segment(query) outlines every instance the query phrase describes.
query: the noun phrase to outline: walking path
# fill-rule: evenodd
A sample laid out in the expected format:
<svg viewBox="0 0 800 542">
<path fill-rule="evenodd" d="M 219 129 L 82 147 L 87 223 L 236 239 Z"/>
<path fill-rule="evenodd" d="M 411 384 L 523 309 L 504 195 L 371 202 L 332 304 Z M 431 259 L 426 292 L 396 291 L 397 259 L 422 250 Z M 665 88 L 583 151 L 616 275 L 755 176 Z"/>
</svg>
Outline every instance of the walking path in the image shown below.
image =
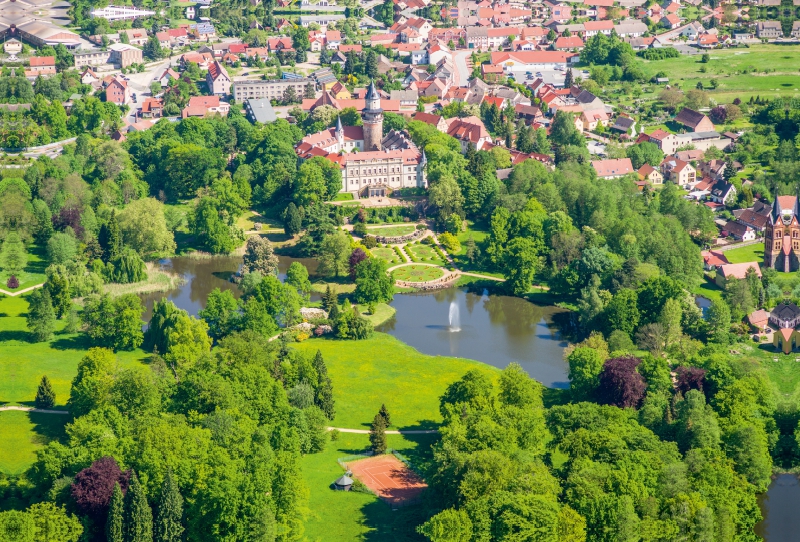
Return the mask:
<svg viewBox="0 0 800 542">
<path fill-rule="evenodd" d="M 433 430 L 386 430 L 384 434 L 393 435 L 401 435 L 424 434 L 437 434 L 439 431 L 435 429 Z M 328 431 L 336 430 L 343 433 L 369 434 L 371 430 L 353 429 L 344 428 L 326 427 Z"/>
<path fill-rule="evenodd" d="M 0 406 L 0 411 L 21 411 L 37 413 L 69 415 L 69 411 L 60 410 L 42 409 L 38 409 L 33 407 L 29 407 L 12 405 L 7 405 L 5 406 Z"/>
<path fill-rule="evenodd" d="M 13 297 L 18 296 L 44 286 L 44 282 L 15 292 L 10 292 L 0 288 L 0 294 L 4 294 Z"/>
</svg>

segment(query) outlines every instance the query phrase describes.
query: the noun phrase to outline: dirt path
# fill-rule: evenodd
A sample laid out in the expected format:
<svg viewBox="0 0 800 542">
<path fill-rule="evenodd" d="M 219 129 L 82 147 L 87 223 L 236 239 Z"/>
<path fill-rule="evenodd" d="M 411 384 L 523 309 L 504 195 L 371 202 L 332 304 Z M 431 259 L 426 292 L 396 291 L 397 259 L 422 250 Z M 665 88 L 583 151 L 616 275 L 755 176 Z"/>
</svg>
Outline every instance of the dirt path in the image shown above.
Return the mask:
<svg viewBox="0 0 800 542">
<path fill-rule="evenodd" d="M 9 292 L 3 289 L 0 289 L 0 294 L 4 294 L 11 297 L 15 297 L 31 291 L 38 288 L 42 287 L 45 283 L 41 283 L 15 292 Z"/>
<path fill-rule="evenodd" d="M 38 409 L 33 407 L 29 407 L 12 405 L 7 405 L 5 406 L 0 406 L 0 411 L 21 411 L 37 413 L 69 415 L 69 411 L 58 410 L 44 409 Z"/>
<path fill-rule="evenodd" d="M 400 435 L 423 434 L 437 434 L 438 430 L 386 430 L 385 433 L 389 435 Z M 336 430 L 343 433 L 368 434 L 371 432 L 369 430 L 353 429 L 343 428 L 327 427 L 326 429 L 329 431 Z"/>
</svg>

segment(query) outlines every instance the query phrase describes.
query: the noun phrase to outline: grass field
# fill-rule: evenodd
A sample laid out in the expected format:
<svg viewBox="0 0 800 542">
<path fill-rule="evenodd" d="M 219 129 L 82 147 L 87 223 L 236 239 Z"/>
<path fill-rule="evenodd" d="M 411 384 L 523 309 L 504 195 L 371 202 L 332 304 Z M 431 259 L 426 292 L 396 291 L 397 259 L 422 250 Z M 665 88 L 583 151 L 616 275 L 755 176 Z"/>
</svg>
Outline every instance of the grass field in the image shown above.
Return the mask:
<svg viewBox="0 0 800 542">
<path fill-rule="evenodd" d="M 307 455 L 302 458 L 303 477 L 310 491 L 309 514 L 304 523 L 306 539 L 312 542 L 355 542 L 359 541 L 378 542 L 415 542 L 424 540 L 414 529 L 428 518 L 423 504 L 412 506 L 392 512 L 389 506 L 369 493 L 333 491 L 329 486 L 344 472 L 337 462 L 337 458 L 355 454 L 366 450 L 369 445 L 368 435 L 341 433 L 337 441 L 328 443 L 325 452 Z M 430 446 L 438 437 L 434 435 L 387 435 L 388 445 L 415 462 L 427 460 L 430 456 Z"/>
<path fill-rule="evenodd" d="M 710 62 L 701 63 L 701 55 L 682 55 L 676 58 L 653 61 L 643 61 L 643 68 L 648 79 L 660 71 L 667 72 L 671 85 L 680 87 L 683 91 L 694 89 L 700 80 L 709 94 L 719 102 L 729 102 L 738 97 L 745 101 L 751 96 L 759 95 L 764 98 L 780 95 L 800 95 L 800 75 L 797 69 L 797 60 L 796 47 L 773 44 L 759 44 L 744 48 L 736 48 L 710 51 Z M 715 79 L 718 84 L 717 89 L 711 89 L 711 79 Z M 706 69 L 705 73 L 700 72 L 701 67 Z"/>
<path fill-rule="evenodd" d="M 704 279 L 701 284 L 693 289 L 692 289 L 691 293 L 695 295 L 700 295 L 712 301 L 723 302 L 723 291 L 714 283 Z"/>
<path fill-rule="evenodd" d="M 368 227 L 368 232 L 370 235 L 383 236 L 399 236 L 408 235 L 414 232 L 417 226 L 413 225 L 394 225 L 392 226 L 376 226 Z"/>
<path fill-rule="evenodd" d="M 724 254 L 730 263 L 761 262 L 763 261 L 763 255 L 764 247 L 763 243 L 756 243 L 750 245 L 725 251 Z"/>
<path fill-rule="evenodd" d="M 430 245 L 420 244 L 415 243 L 408 246 L 404 246 L 403 249 L 410 256 L 413 261 L 436 264 L 439 265 L 446 265 L 446 263 Z"/>
<path fill-rule="evenodd" d="M 395 251 L 390 248 L 375 248 L 370 250 L 373 256 L 384 260 L 391 265 L 395 265 L 403 262 L 402 261 Z"/>
<path fill-rule="evenodd" d="M 45 271 L 47 264 L 44 248 L 34 245 L 29 245 L 27 253 L 27 263 L 22 273 L 16 276 L 19 281 L 19 288 L 11 290 L 6 285 L 10 275 L 6 270 L 0 271 L 0 288 L 14 292 L 34 285 L 43 283 L 46 280 Z"/>
<path fill-rule="evenodd" d="M 391 413 L 393 427 L 405 429 L 436 427 L 441 421 L 439 410 L 439 398 L 449 384 L 458 379 L 470 369 L 476 368 L 492 376 L 497 376 L 498 370 L 488 365 L 467 359 L 425 355 L 387 334 L 375 333 L 371 339 L 360 341 L 342 341 L 331 339 L 311 339 L 298 344 L 296 348 L 307 353 L 312 353 L 319 349 L 322 353 L 332 380 L 337 412 L 332 426 L 357 429 L 367 428 L 384 402 Z"/>
<path fill-rule="evenodd" d="M 382 324 L 394 316 L 396 309 L 390 305 L 383 303 L 376 304 L 375 314 L 369 314 L 367 305 L 358 304 L 357 307 L 362 316 L 371 322 L 376 327 Z"/>
<path fill-rule="evenodd" d="M 25 312 L 28 306 L 25 296 L 18 297 L 3 297 L 0 301 L 0 369 L 0 403 L 13 403 L 32 404 L 41 376 L 48 375 L 56 394 L 56 404 L 63 405 L 67 402 L 71 382 L 76 373 L 78 363 L 90 346 L 83 335 L 69 335 L 58 331 L 52 341 L 41 343 L 30 343 L 25 320 Z M 122 368 L 135 366 L 143 362 L 147 355 L 142 349 L 129 352 L 118 352 L 117 357 Z M 63 321 L 58 321 L 57 331 L 63 327 Z"/>
<path fill-rule="evenodd" d="M 52 440 L 64 437 L 64 426 L 71 418 L 66 415 L 32 413 L 20 411 L 2 411 L 0 415 L 0 472 L 9 475 L 19 475 L 28 469 L 36 459 L 35 452 Z"/>
<path fill-rule="evenodd" d="M 394 278 L 398 280 L 414 282 L 425 282 L 435 280 L 444 276 L 444 272 L 441 268 L 422 265 L 409 264 L 394 270 Z"/>
</svg>

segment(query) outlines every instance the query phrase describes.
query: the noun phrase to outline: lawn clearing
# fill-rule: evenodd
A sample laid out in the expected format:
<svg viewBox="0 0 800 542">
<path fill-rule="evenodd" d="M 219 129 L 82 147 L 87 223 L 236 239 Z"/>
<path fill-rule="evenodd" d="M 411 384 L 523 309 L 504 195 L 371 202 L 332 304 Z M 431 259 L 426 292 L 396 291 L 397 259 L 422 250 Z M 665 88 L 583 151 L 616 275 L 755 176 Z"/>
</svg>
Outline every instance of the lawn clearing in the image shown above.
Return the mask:
<svg viewBox="0 0 800 542">
<path fill-rule="evenodd" d="M 429 245 L 415 243 L 408 246 L 403 247 L 406 252 L 411 258 L 413 260 L 417 262 L 431 263 L 444 266 L 447 262 L 441 259 L 436 251 Z"/>
<path fill-rule="evenodd" d="M 410 282 L 426 282 L 435 280 L 444 276 L 444 271 L 440 268 L 426 265 L 410 264 L 394 270 L 393 272 L 395 280 L 400 280 Z"/>
<path fill-rule="evenodd" d="M 398 264 L 403 262 L 394 250 L 390 248 L 375 248 L 370 250 L 373 256 L 384 260 L 390 264 Z"/>
<path fill-rule="evenodd" d="M 56 322 L 57 333 L 52 341 L 40 343 L 31 343 L 24 316 L 29 306 L 25 296 L 0 298 L 0 351 L 0 403 L 20 403 L 32 406 L 38 385 L 43 375 L 48 375 L 55 392 L 57 405 L 64 405 L 68 399 L 71 382 L 76 373 L 78 363 L 91 346 L 86 336 L 79 334 L 68 335 L 60 331 L 64 325 L 63 320 Z M 128 352 L 120 352 L 116 354 L 121 369 L 139 366 L 149 355 L 141 349 Z"/>
<path fill-rule="evenodd" d="M 13 292 L 39 284 L 43 283 L 46 279 L 45 270 L 47 266 L 47 262 L 44 248 L 37 245 L 29 245 L 26 252 L 27 262 L 22 273 L 15 275 L 19 281 L 19 287 L 15 289 L 8 288 L 7 284 L 10 274 L 4 268 L 0 273 L 0 288 Z"/>
<path fill-rule="evenodd" d="M 442 420 L 439 410 L 439 399 L 449 384 L 459 379 L 469 370 L 477 369 L 495 379 L 499 373 L 498 369 L 483 363 L 461 358 L 425 355 L 388 334 L 376 333 L 368 340 L 355 341 L 317 338 L 307 340 L 293 347 L 310 355 L 321 350 L 333 385 L 333 391 L 336 404 L 336 416 L 331 426 L 360 429 L 369 427 L 375 415 L 384 402 L 391 413 L 392 427 L 404 429 L 434 429 Z"/>
<path fill-rule="evenodd" d="M 36 458 L 35 452 L 52 440 L 57 440 L 64 437 L 64 425 L 72 419 L 69 415 L 35 413 L 20 411 L 1 411 L 0 416 L 0 473 L 14 476 L 25 472 L 34 462 Z"/>
<path fill-rule="evenodd" d="M 416 230 L 416 225 L 394 225 L 392 226 L 376 226 L 368 227 L 368 232 L 370 235 L 391 237 L 409 235 Z"/>
<path fill-rule="evenodd" d="M 763 242 L 760 242 L 738 248 L 724 251 L 724 254 L 730 263 L 763 262 L 764 253 L 764 246 Z"/>
</svg>

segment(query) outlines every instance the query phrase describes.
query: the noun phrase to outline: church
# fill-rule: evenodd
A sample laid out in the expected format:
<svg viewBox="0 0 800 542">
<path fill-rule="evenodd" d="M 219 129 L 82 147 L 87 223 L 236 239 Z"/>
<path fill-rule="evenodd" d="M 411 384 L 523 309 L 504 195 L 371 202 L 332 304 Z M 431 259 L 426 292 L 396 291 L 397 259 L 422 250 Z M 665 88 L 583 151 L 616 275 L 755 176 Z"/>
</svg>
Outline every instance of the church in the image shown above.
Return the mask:
<svg viewBox="0 0 800 542">
<path fill-rule="evenodd" d="M 392 130 L 383 136 L 383 113 L 380 95 L 372 82 L 365 98 L 365 107 L 361 113 L 363 126 L 343 126 L 339 118 L 336 126 L 308 136 L 302 139 L 295 149 L 301 160 L 320 156 L 338 164 L 342 172 L 342 192 L 349 192 L 358 197 L 386 197 L 394 190 L 402 188 L 428 188 L 425 170 L 426 160 L 425 153 L 416 147 L 406 132 Z"/>
<path fill-rule="evenodd" d="M 765 244 L 764 249 L 764 266 L 783 272 L 794 272 L 800 270 L 800 198 L 793 196 L 777 196 L 775 200 L 764 231 Z"/>
</svg>

